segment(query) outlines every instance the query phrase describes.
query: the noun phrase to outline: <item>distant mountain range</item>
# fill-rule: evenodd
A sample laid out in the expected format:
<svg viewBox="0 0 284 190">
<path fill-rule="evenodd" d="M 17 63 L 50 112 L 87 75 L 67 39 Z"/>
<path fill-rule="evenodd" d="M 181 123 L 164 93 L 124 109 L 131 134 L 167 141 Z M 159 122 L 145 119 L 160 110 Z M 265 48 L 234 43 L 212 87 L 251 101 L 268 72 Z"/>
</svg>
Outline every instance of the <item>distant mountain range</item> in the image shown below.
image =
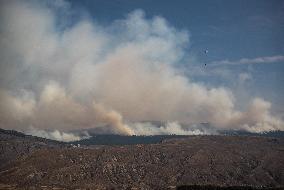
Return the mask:
<svg viewBox="0 0 284 190">
<path fill-rule="evenodd" d="M 179 138 L 183 138 L 190 137 L 187 135 L 170 135 L 166 134 L 162 135 L 151 135 L 147 136 L 143 135 L 138 136 L 132 135 L 134 136 L 129 136 L 113 134 L 109 131 L 104 130 L 109 127 L 103 126 L 94 128 L 81 130 L 71 131 L 79 135 L 87 131 L 91 138 L 85 139 L 78 141 L 70 142 L 74 144 L 91 145 L 121 145 L 144 144 L 148 144 L 159 143 L 166 139 Z M 242 130 L 221 130 L 213 127 L 208 123 L 202 123 L 192 127 L 191 129 L 198 129 L 206 134 L 214 135 L 237 136 L 250 136 L 271 137 L 284 138 L 284 131 L 271 131 L 260 133 L 255 133 Z M 154 126 L 158 128 L 158 127 L 165 126 L 166 122 L 160 121 L 142 121 L 146 123 L 150 123 Z M 182 128 L 186 129 L 187 128 L 186 124 L 180 124 Z"/>
<path fill-rule="evenodd" d="M 163 140 L 177 138 L 184 138 L 189 137 L 191 136 L 183 135 L 164 135 L 142 136 L 127 136 L 111 134 L 95 134 L 91 133 L 90 135 L 91 137 L 87 139 L 83 139 L 79 141 L 70 142 L 74 144 L 91 145 L 123 145 L 144 144 L 153 144 L 162 142 Z M 271 137 L 284 138 L 284 132 L 282 131 L 273 131 L 262 133 L 254 133 L 243 131 L 220 131 L 220 135 L 231 136 L 252 136 L 267 137 Z"/>
</svg>

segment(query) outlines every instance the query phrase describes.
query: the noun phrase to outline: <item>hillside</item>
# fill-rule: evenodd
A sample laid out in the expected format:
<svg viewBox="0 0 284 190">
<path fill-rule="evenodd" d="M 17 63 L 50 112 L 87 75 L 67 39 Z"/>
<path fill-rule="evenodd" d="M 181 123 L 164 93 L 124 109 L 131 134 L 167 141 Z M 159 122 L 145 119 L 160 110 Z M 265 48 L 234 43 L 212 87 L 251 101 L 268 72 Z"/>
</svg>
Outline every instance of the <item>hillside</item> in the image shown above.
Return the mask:
<svg viewBox="0 0 284 190">
<path fill-rule="evenodd" d="M 113 146 L 87 146 L 76 148 L 53 141 L 49 141 L 44 139 L 11 134 L 5 134 L 6 139 L 1 132 L 1 156 L 10 154 L 7 147 L 16 147 L 15 156 L 10 162 L 5 162 L 1 169 L 0 182 L 2 188 L 6 187 L 18 189 L 24 188 L 47 189 L 112 189 L 173 189 L 187 185 L 206 185 L 223 186 L 284 187 L 284 138 L 224 136 L 193 136 L 177 139 L 167 139 L 157 144 Z M 19 144 L 23 144 L 27 149 L 19 151 L 23 147 Z M 37 147 L 27 152 L 31 147 Z M 17 152 L 25 152 L 20 154 Z"/>
<path fill-rule="evenodd" d="M 19 157 L 23 157 L 35 151 L 36 150 L 43 148 L 59 148 L 69 146 L 71 146 L 65 143 L 47 139 L 26 135 L 23 133 L 11 130 L 8 130 L 0 129 L 0 148 L 1 152 L 0 157 L 0 169 L 4 166 L 9 162 L 10 162 Z"/>
</svg>

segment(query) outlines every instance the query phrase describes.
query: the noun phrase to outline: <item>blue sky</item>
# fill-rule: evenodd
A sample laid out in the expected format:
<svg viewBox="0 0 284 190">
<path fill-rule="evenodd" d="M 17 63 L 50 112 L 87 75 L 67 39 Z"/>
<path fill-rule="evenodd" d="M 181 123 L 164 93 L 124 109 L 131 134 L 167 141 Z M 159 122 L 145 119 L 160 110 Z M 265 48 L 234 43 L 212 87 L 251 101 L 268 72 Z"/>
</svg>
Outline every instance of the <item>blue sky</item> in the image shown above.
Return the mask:
<svg viewBox="0 0 284 190">
<path fill-rule="evenodd" d="M 221 60 L 237 61 L 243 58 L 251 59 L 265 57 L 271 57 L 280 55 L 284 55 L 284 2 L 280 0 L 253 0 L 249 1 L 241 0 L 236 1 L 230 0 L 218 0 L 214 1 L 208 0 L 193 1 L 185 0 L 172 1 L 168 0 L 157 1 L 147 0 L 115 0 L 111 1 L 97 0 L 84 0 L 80 1 L 71 1 L 71 8 L 86 10 L 91 18 L 96 22 L 102 23 L 106 25 L 117 19 L 122 19 L 130 12 L 137 9 L 141 9 L 146 12 L 146 17 L 150 18 L 156 15 L 164 17 L 171 25 L 179 29 L 184 29 L 190 32 L 190 40 L 188 48 L 188 57 L 194 57 L 194 63 L 196 67 L 187 67 L 187 59 L 178 64 L 184 65 L 185 73 L 191 74 L 191 79 L 210 85 L 217 86 L 221 84 L 230 88 L 238 94 L 246 94 L 239 97 L 259 96 L 272 102 L 275 110 L 284 112 L 283 106 L 284 80 L 284 68 L 283 59 L 270 63 L 263 63 L 236 65 L 222 65 L 214 67 L 209 67 L 211 71 L 206 70 L 199 74 L 194 71 L 206 62 L 208 66 L 213 62 L 223 61 Z M 247 73 L 249 77 L 241 87 L 237 80 L 240 73 Z M 209 50 L 208 55 L 203 53 L 205 49 Z"/>
<path fill-rule="evenodd" d="M 25 1 L 0 1 L 0 105 L 1 125 L 11 129 L 19 128 L 26 131 L 30 126 L 37 129 L 50 129 L 66 131 L 81 128 L 94 128 L 103 123 L 107 124 L 105 130 L 109 132 L 123 134 L 195 134 L 199 129 L 194 128 L 195 124 L 207 122 L 215 127 L 223 129 L 239 129 L 257 132 L 284 129 L 284 102 L 283 98 L 284 88 L 284 39 L 283 35 L 284 27 L 284 2 L 275 0 L 265 1 L 196 1 L 104 0 L 83 1 L 60 0 L 48 1 L 31 0 Z M 155 132 L 156 128 L 140 121 L 166 121 L 167 125 Z M 181 129 L 180 123 L 187 123 L 188 130 Z"/>
<path fill-rule="evenodd" d="M 161 16 L 167 19 L 172 26 L 189 30 L 192 35 L 192 45 L 193 51 L 200 51 L 205 48 L 209 48 L 212 55 L 210 58 L 219 58 L 238 59 L 244 57 L 251 58 L 265 55 L 267 56 L 284 53 L 283 41 L 284 23 L 284 2 L 275 0 L 267 1 L 258 0 L 256 1 L 225 1 L 220 0 L 216 1 L 205 0 L 197 1 L 180 0 L 176 1 L 156 1 L 146 0 L 142 1 L 122 0 L 105 1 L 101 0 L 96 0 L 92 1 L 86 0 L 72 2 L 73 7 L 81 7 L 87 10 L 93 19 L 98 21 L 107 23 L 119 18 L 123 18 L 128 13 L 136 9 L 141 9 L 145 11 L 147 17 L 151 17 L 157 15 Z M 227 52 L 228 48 L 232 51 Z"/>
</svg>

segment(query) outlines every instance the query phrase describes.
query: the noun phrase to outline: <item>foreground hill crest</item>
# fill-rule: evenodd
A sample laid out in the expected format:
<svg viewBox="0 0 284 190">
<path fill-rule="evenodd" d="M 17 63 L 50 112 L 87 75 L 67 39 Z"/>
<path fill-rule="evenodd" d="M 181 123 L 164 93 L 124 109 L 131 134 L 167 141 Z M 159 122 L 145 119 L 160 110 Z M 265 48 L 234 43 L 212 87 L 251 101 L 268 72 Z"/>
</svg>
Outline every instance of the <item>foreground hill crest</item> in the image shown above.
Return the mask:
<svg viewBox="0 0 284 190">
<path fill-rule="evenodd" d="M 23 187 L 28 188 L 55 187 L 63 189 L 89 188 L 94 189 L 125 189 L 129 188 L 146 189 L 173 188 L 184 185 L 246 186 L 284 187 L 284 177 L 282 169 L 284 168 L 284 138 L 249 137 L 231 136 L 191 136 L 186 138 L 172 139 L 167 139 L 157 144 L 117 146 L 85 146 L 74 148 L 69 144 L 28 136 L 18 133 L 8 133 L 1 130 L 1 171 L 0 183 L 18 188 Z"/>
</svg>

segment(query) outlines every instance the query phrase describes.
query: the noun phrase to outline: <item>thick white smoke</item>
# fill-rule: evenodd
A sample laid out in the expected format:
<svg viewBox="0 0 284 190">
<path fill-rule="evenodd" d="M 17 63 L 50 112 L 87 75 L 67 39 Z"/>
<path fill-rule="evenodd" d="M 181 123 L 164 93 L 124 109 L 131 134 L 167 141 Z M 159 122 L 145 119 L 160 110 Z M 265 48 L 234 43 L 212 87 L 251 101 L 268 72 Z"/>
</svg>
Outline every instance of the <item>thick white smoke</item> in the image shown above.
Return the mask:
<svg viewBox="0 0 284 190">
<path fill-rule="evenodd" d="M 77 141 L 84 139 L 90 138 L 90 135 L 86 132 L 84 132 L 84 135 L 76 135 L 72 133 L 66 132 L 61 132 L 57 130 L 50 131 L 35 129 L 37 128 L 30 127 L 29 129 L 25 131 L 26 134 L 39 137 L 55 140 L 60 141 L 66 142 Z"/>
<path fill-rule="evenodd" d="M 68 130 L 84 128 L 94 128 L 103 123 L 107 124 L 108 130 L 118 134 L 143 134 L 186 133 L 198 133 L 198 131 L 192 132 L 182 129 L 173 124 L 168 125 L 161 129 L 157 130 L 150 126 L 136 125 L 140 121 L 149 120 L 187 123 L 189 125 L 207 122 L 218 128 L 227 129 L 244 129 L 249 131 L 284 130 L 284 125 L 282 120 L 270 114 L 270 103 L 260 98 L 253 98 L 246 111 L 235 110 L 235 105 L 242 102 L 235 102 L 234 96 L 230 90 L 222 87 L 209 88 L 201 84 L 192 82 L 174 66 L 180 62 L 185 54 L 185 49 L 189 43 L 189 36 L 187 31 L 177 29 L 169 25 L 165 19 L 158 16 L 151 19 L 146 19 L 142 10 L 132 11 L 125 19 L 116 20 L 108 26 L 102 26 L 86 18 L 80 20 L 67 27 L 64 23 L 64 18 L 59 17 L 57 13 L 63 7 L 47 6 L 42 3 L 15 1 L 1 1 L 0 60 L 0 128 L 27 129 L 31 126 L 38 129 Z M 64 11 L 68 13 L 68 6 L 64 6 Z"/>
<path fill-rule="evenodd" d="M 172 134 L 179 135 L 200 135 L 213 134 L 213 131 L 207 131 L 201 130 L 195 127 L 195 128 L 192 126 L 188 127 L 185 129 L 177 122 L 168 122 L 161 126 L 156 126 L 149 122 L 144 122 L 142 123 L 134 123 L 133 122 L 132 127 L 136 135 L 168 135 L 166 134 L 174 135 Z"/>
</svg>

